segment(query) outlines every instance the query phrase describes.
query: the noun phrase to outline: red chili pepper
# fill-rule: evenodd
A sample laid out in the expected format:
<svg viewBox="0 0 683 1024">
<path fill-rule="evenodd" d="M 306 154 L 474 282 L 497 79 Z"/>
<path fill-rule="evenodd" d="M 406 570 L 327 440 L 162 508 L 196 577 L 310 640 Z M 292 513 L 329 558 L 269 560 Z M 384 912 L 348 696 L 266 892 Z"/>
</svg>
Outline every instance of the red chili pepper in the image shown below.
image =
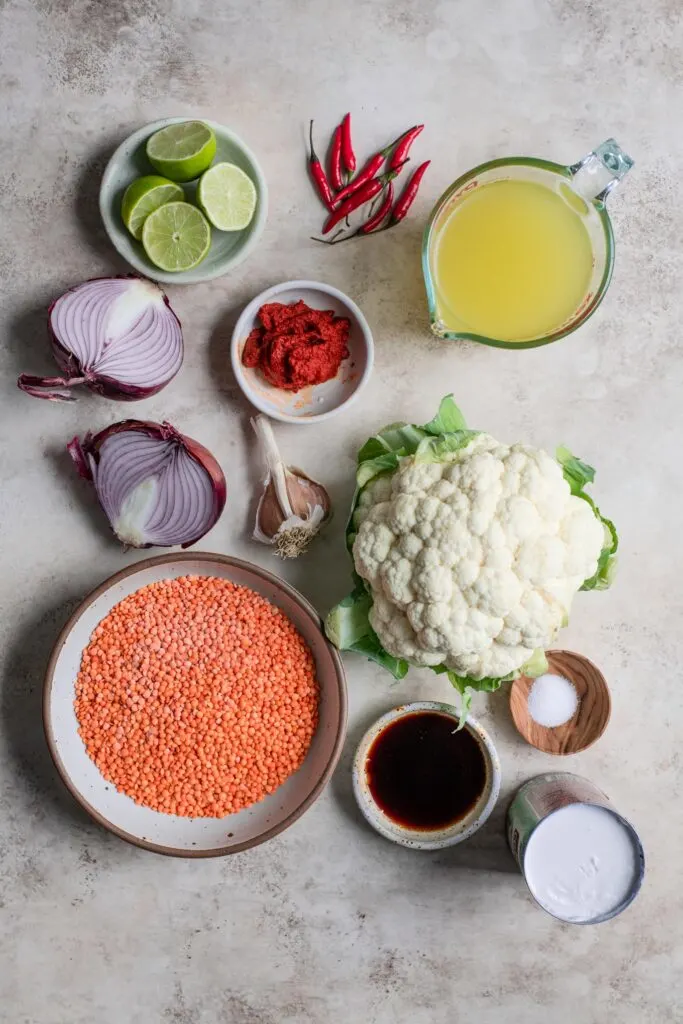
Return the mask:
<svg viewBox="0 0 683 1024">
<path fill-rule="evenodd" d="M 324 225 L 322 234 L 326 234 L 349 214 L 372 199 L 400 172 L 399 168 L 365 183 L 361 188 L 354 192 L 333 212 Z"/>
<path fill-rule="evenodd" d="M 330 211 L 334 208 L 334 195 L 331 188 L 323 167 L 314 149 L 313 142 L 313 120 L 311 120 L 309 131 L 310 146 L 309 169 L 319 195 L 323 202 Z"/>
<path fill-rule="evenodd" d="M 413 127 L 401 136 L 389 162 L 389 169 L 394 169 L 403 163 L 407 158 L 409 150 L 414 141 L 424 128 L 424 123 Z"/>
<path fill-rule="evenodd" d="M 388 226 L 392 226 L 401 221 L 406 215 L 415 198 L 423 176 L 431 162 L 428 160 L 421 164 L 413 173 L 396 203 L 392 212 L 390 223 Z"/>
<path fill-rule="evenodd" d="M 341 162 L 342 152 L 342 126 L 338 125 L 335 130 L 331 142 L 329 160 L 329 178 L 334 191 L 338 192 L 344 188 L 344 182 L 342 176 Z"/>
<path fill-rule="evenodd" d="M 389 180 L 384 197 L 377 212 L 371 216 L 369 220 L 359 227 L 356 234 L 361 235 L 366 235 L 372 232 L 379 227 L 385 219 L 392 205 L 394 196 L 393 183 Z"/>
<path fill-rule="evenodd" d="M 327 234 L 331 230 L 342 220 L 349 214 L 365 203 L 369 201 L 383 189 L 383 182 L 378 178 L 374 178 L 348 197 L 336 211 L 332 213 L 326 222 L 323 228 L 323 234 Z"/>
<path fill-rule="evenodd" d="M 388 155 L 399 142 L 401 137 L 398 138 L 388 146 L 371 157 L 355 178 L 334 197 L 335 204 L 342 202 L 374 178 L 385 162 Z M 392 167 L 391 170 L 397 170 L 397 167 Z"/>
<path fill-rule="evenodd" d="M 356 169 L 356 159 L 351 138 L 351 131 L 350 112 L 344 116 L 341 126 L 341 137 L 342 157 L 343 163 L 347 171 L 352 174 Z"/>
<path fill-rule="evenodd" d="M 371 157 L 359 173 L 356 178 L 338 193 L 335 197 L 335 203 L 342 203 L 358 190 L 374 179 L 376 174 L 381 168 L 385 162 L 386 156 L 385 152 L 380 152 Z"/>
</svg>

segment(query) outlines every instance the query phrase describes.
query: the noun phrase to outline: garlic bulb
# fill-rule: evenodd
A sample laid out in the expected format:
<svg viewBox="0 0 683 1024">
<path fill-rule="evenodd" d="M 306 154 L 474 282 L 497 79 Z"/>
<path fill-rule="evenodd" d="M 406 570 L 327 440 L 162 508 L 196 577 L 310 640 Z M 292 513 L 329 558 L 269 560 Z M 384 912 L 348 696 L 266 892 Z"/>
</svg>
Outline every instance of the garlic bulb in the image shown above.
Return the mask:
<svg viewBox="0 0 683 1024">
<path fill-rule="evenodd" d="M 326 489 L 297 468 L 285 466 L 277 447 L 270 423 L 264 415 L 258 415 L 251 423 L 257 435 L 268 471 L 264 484 L 264 491 L 258 505 L 253 536 L 255 540 L 274 546 L 277 554 L 284 559 L 297 557 L 305 551 L 309 543 L 331 516 L 331 503 Z"/>
</svg>

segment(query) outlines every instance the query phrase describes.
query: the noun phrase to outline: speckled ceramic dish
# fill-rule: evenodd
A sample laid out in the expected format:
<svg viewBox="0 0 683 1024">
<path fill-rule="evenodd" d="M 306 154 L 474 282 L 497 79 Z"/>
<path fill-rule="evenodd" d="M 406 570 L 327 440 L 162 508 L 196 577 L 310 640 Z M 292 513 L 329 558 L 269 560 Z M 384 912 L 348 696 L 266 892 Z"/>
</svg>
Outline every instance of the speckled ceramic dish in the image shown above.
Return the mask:
<svg viewBox="0 0 683 1024">
<path fill-rule="evenodd" d="M 494 746 L 484 729 L 470 715 L 465 726 L 479 743 L 486 766 L 486 784 L 481 796 L 469 813 L 457 823 L 446 828 L 433 830 L 410 829 L 393 821 L 376 803 L 371 792 L 366 769 L 369 752 L 375 740 L 387 727 L 399 718 L 421 712 L 435 712 L 452 718 L 454 730 L 458 726 L 459 710 L 453 706 L 436 702 L 413 702 L 390 710 L 376 721 L 365 734 L 357 749 L 353 764 L 353 789 L 360 809 L 370 825 L 386 838 L 401 845 L 419 850 L 435 850 L 458 844 L 473 835 L 490 816 L 499 795 L 501 780 L 500 762 Z"/>
<path fill-rule="evenodd" d="M 225 232 L 212 228 L 212 238 L 210 250 L 202 262 L 191 270 L 173 273 L 160 270 L 148 259 L 140 242 L 133 239 L 124 226 L 121 216 L 121 201 L 126 188 L 138 176 L 155 173 L 146 156 L 145 147 L 150 135 L 170 124 L 186 121 L 187 117 L 171 117 L 150 123 L 133 133 L 116 149 L 105 170 L 100 187 L 99 202 L 102 219 L 109 238 L 122 257 L 138 272 L 151 279 L 168 284 L 191 284 L 213 279 L 225 274 L 247 257 L 259 240 L 266 222 L 268 197 L 265 178 L 254 155 L 241 139 L 226 127 L 212 121 L 204 120 L 215 132 L 217 147 L 214 163 L 225 161 L 236 164 L 252 179 L 257 191 L 257 206 L 251 223 L 243 231 Z M 182 184 L 187 200 L 194 203 L 197 181 Z"/>
<path fill-rule="evenodd" d="M 338 652 L 326 641 L 318 614 L 298 592 L 269 572 L 249 563 L 221 555 L 195 552 L 146 559 L 114 575 L 86 597 L 61 632 L 48 663 L 43 696 L 43 717 L 47 742 L 57 770 L 74 797 L 95 820 L 123 839 L 154 852 L 185 857 L 217 856 L 237 852 L 259 844 L 280 833 L 300 817 L 322 792 L 338 760 L 345 734 L 347 704 L 344 672 Z M 215 576 L 251 588 L 283 610 L 307 642 L 315 660 L 320 691 L 319 724 L 303 765 L 272 795 L 241 812 L 221 818 L 190 818 L 164 814 L 136 804 L 105 779 L 88 756 L 80 737 L 73 702 L 81 655 L 98 623 L 123 598 L 149 583 L 190 574 Z"/>
<path fill-rule="evenodd" d="M 369 326 L 359 307 L 341 291 L 326 284 L 304 280 L 296 280 L 279 284 L 263 292 L 250 302 L 241 314 L 233 331 L 231 350 L 232 367 L 239 386 L 249 401 L 259 410 L 273 419 L 288 423 L 305 424 L 317 423 L 330 417 L 347 408 L 358 396 L 369 379 L 374 359 L 374 344 Z M 241 357 L 248 335 L 258 322 L 257 315 L 261 306 L 270 302 L 289 304 L 302 300 L 313 309 L 330 309 L 340 316 L 348 317 L 351 323 L 349 339 L 349 358 L 342 363 L 339 373 L 333 380 L 292 393 L 271 386 L 256 369 L 244 367 Z"/>
</svg>

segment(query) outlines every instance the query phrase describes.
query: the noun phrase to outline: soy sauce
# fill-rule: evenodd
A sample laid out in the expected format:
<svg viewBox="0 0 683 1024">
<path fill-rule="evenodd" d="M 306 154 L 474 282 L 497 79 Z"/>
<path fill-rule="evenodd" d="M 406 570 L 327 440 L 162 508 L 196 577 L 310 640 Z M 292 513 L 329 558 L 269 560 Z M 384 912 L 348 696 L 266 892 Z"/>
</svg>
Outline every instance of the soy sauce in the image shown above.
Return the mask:
<svg viewBox="0 0 683 1024">
<path fill-rule="evenodd" d="M 406 715 L 395 720 L 377 736 L 369 751 L 366 763 L 368 785 L 376 803 L 390 819 L 401 826 L 425 831 L 445 828 L 462 820 L 474 807 L 485 790 L 487 778 L 486 761 L 481 747 L 475 735 L 467 727 L 457 732 L 453 718 L 438 712 L 424 711 Z"/>
</svg>

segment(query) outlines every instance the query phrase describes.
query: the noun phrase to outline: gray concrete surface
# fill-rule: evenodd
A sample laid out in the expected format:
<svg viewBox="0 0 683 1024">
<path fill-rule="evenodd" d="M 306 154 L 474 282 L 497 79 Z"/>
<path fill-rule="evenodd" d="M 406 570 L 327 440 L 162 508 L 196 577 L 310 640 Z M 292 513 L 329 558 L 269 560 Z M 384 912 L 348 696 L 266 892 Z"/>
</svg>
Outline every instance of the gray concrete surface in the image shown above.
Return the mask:
<svg viewBox="0 0 683 1024">
<path fill-rule="evenodd" d="M 0 6 L 2 60 L 1 275 L 0 615 L 2 700 L 0 763 L 0 1019 L 8 1024 L 558 1024 L 669 1024 L 683 1020 L 683 936 L 681 774 L 681 415 L 682 59 L 681 6 L 676 0 L 451 0 L 346 1 L 6 0 Z M 167 390 L 133 409 L 144 418 L 167 418 L 212 448 L 227 471 L 230 497 L 224 517 L 201 546 L 273 565 L 268 551 L 248 541 L 248 512 L 257 475 L 245 425 L 249 414 L 231 378 L 227 356 L 231 324 L 242 305 L 262 288 L 290 276 L 318 277 L 344 289 L 362 306 L 376 334 L 377 360 L 373 381 L 354 411 L 316 430 L 286 429 L 279 433 L 285 453 L 328 482 L 340 515 L 308 558 L 285 572 L 324 611 L 344 593 L 349 577 L 341 536 L 357 442 L 379 425 L 399 417 L 426 420 L 444 391 L 453 390 L 472 423 L 506 440 L 569 445 L 598 468 L 599 503 L 620 525 L 621 573 L 611 593 L 581 595 L 563 642 L 597 660 L 611 683 L 614 705 L 610 728 L 597 747 L 562 764 L 601 785 L 641 831 L 649 863 L 641 897 L 622 918 L 596 928 L 563 927 L 532 905 L 505 847 L 502 829 L 506 799 L 520 781 L 559 763 L 524 746 L 513 731 L 504 693 L 474 702 L 500 749 L 505 779 L 498 812 L 476 839 L 448 852 L 426 855 L 395 848 L 367 829 L 352 806 L 348 761 L 362 729 L 383 709 L 411 697 L 449 697 L 447 684 L 416 670 L 398 687 L 361 659 L 347 658 L 351 713 L 346 755 L 328 791 L 295 827 L 265 846 L 229 860 L 171 861 L 128 846 L 88 821 L 56 780 L 43 742 L 40 715 L 41 674 L 57 631 L 81 597 L 110 573 L 142 556 L 116 547 L 88 493 L 68 467 L 63 445 L 73 434 L 110 423 L 134 410 L 85 395 L 70 407 L 34 402 L 13 387 L 18 371 L 51 369 L 44 330 L 46 304 L 73 282 L 125 269 L 101 232 L 96 200 L 100 175 L 113 146 L 141 123 L 172 114 L 213 117 L 241 133 L 261 159 L 271 190 L 271 214 L 259 250 L 238 271 L 218 282 L 169 292 L 186 328 L 187 356 L 183 372 Z M 515 353 L 438 342 L 428 335 L 419 261 L 421 227 L 432 203 L 454 176 L 486 158 L 519 152 L 570 162 L 611 134 L 638 160 L 611 205 L 619 247 L 613 285 L 599 313 L 573 337 L 545 350 Z M 361 154 L 418 120 L 428 123 L 416 154 L 434 159 L 412 217 L 400 229 L 328 251 L 308 240 L 322 219 L 305 174 L 303 132 L 314 115 L 322 137 L 351 108 Z"/>
</svg>

